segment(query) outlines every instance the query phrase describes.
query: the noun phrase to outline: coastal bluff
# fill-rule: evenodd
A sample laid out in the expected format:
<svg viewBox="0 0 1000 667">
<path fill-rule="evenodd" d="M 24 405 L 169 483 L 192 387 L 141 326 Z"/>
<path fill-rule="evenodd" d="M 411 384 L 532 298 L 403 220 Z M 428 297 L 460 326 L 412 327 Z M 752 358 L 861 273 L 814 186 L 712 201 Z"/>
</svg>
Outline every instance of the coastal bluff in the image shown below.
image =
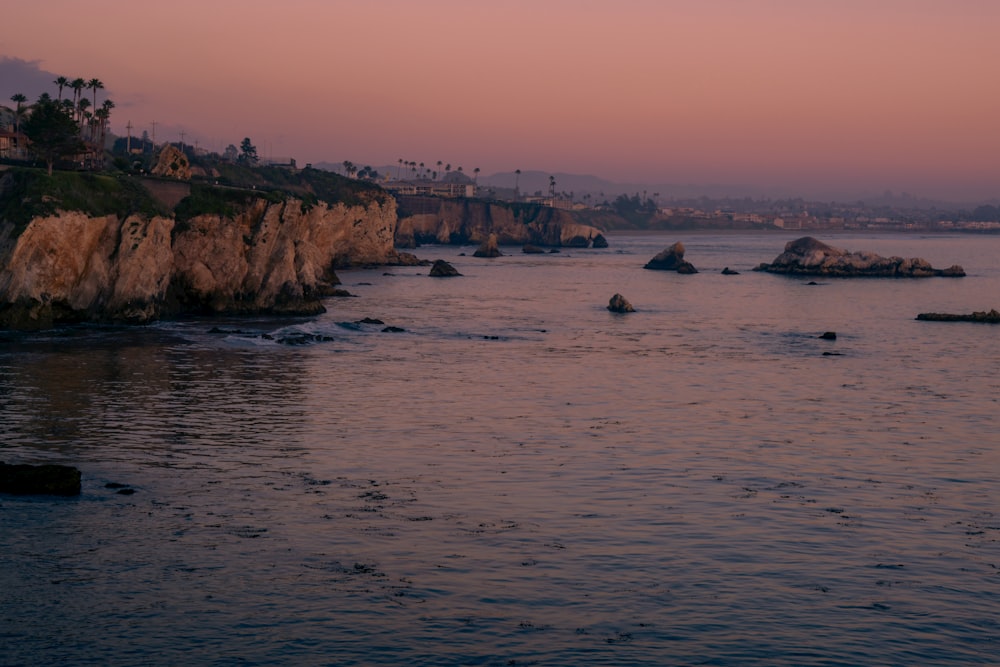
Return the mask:
<svg viewBox="0 0 1000 667">
<path fill-rule="evenodd" d="M 597 227 L 579 223 L 570 211 L 537 204 L 503 202 L 468 199 L 450 199 L 422 196 L 397 196 L 399 203 L 399 222 L 395 236 L 396 246 L 403 248 L 413 248 L 423 243 L 479 245 L 494 235 L 500 245 L 524 245 L 583 248 L 608 246 L 603 234 Z"/>
<path fill-rule="evenodd" d="M 320 299 L 331 294 L 338 281 L 335 269 L 357 265 L 406 263 L 412 257 L 395 251 L 396 203 L 393 198 L 374 194 L 346 203 L 251 197 L 233 211 L 184 217 L 168 215 L 90 215 L 77 211 L 58 211 L 23 222 L 0 221 L 0 327 L 11 329 L 43 329 L 62 324 L 86 322 L 142 324 L 187 314 L 280 315 L 310 315 L 325 311 Z"/>
</svg>

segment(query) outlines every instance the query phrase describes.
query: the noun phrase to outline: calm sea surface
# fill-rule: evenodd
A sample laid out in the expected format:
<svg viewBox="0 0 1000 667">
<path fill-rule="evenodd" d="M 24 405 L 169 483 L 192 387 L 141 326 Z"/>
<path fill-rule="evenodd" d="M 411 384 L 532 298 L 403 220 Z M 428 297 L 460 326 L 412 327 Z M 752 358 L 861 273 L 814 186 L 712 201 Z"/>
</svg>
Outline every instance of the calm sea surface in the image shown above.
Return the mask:
<svg viewBox="0 0 1000 667">
<path fill-rule="evenodd" d="M 919 311 L 969 312 L 1000 307 L 1000 236 L 820 236 L 838 247 L 928 259 L 935 267 L 963 264 L 966 279 L 808 281 L 749 271 L 779 254 L 790 234 L 612 234 L 607 250 L 565 250 L 558 254 L 472 258 L 472 248 L 422 247 L 420 258 L 449 260 L 465 277 L 432 280 L 425 267 L 343 272 L 340 278 L 356 297 L 329 300 L 327 315 L 307 320 L 184 321 L 143 328 L 78 328 L 31 335 L 0 334 L 0 461 L 75 464 L 84 474 L 79 499 L 0 496 L 0 665 L 996 665 L 1000 655 L 1000 326 L 915 321 Z M 697 276 L 644 270 L 641 265 L 676 239 L 684 242 Z M 604 308 L 617 291 L 630 300 L 638 312 L 615 316 Z M 125 484 L 136 493 L 121 495 L 107 483 Z"/>
</svg>

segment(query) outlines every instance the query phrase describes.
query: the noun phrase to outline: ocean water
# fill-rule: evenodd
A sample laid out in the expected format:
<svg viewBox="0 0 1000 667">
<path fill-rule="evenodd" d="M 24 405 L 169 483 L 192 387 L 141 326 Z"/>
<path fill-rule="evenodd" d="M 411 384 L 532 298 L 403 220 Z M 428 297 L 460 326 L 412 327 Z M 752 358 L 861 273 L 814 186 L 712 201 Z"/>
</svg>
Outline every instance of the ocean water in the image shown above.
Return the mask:
<svg viewBox="0 0 1000 667">
<path fill-rule="evenodd" d="M 464 277 L 432 280 L 423 267 L 342 272 L 341 279 L 356 298 L 331 299 L 325 316 L 294 320 L 189 320 L 140 328 L 81 327 L 28 335 L 0 334 L 0 461 L 74 464 L 83 471 L 83 494 L 77 499 L 0 496 L 0 665 L 997 665 L 1000 648 L 1000 453 L 996 419 L 1000 394 L 1000 327 L 915 321 L 919 311 L 969 312 L 1000 307 L 1000 237 L 967 235 L 821 236 L 833 245 L 965 266 L 966 279 L 807 281 L 749 271 L 780 253 L 790 234 L 616 234 L 608 249 L 474 258 L 471 248 L 423 246 L 420 258 L 449 260 Z M 697 276 L 644 270 L 641 265 L 676 239 L 684 242 Z M 604 308 L 616 291 L 630 300 L 638 312 L 616 316 Z"/>
</svg>

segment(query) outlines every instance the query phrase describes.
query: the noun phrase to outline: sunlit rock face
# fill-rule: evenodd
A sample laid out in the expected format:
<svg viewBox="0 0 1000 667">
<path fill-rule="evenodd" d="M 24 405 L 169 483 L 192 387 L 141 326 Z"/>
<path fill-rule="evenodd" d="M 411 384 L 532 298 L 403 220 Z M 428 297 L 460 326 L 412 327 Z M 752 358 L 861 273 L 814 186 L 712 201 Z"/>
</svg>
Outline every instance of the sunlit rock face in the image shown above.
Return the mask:
<svg viewBox="0 0 1000 667">
<path fill-rule="evenodd" d="M 308 206 L 295 199 L 275 203 L 259 199 L 235 216 L 203 215 L 179 223 L 172 217 L 90 217 L 81 213 L 64 213 L 32 220 L 21 232 L 12 224 L 0 224 L 0 328 L 37 329 L 71 322 L 123 322 L 140 324 L 189 313 L 214 314 L 315 314 L 324 310 L 321 300 L 338 283 L 335 268 L 357 265 L 398 263 L 403 259 L 392 246 L 396 220 L 395 201 L 388 197 L 354 206 L 320 204 Z"/>
<path fill-rule="evenodd" d="M 775 273 L 835 277 L 899 277 L 910 278 L 939 276 L 960 277 L 966 275 L 961 266 L 955 265 L 946 269 L 934 269 L 927 260 L 920 258 L 883 257 L 873 252 L 851 252 L 830 246 L 811 237 L 803 237 L 786 244 L 783 252 L 771 263 L 762 263 L 753 270 Z"/>
</svg>

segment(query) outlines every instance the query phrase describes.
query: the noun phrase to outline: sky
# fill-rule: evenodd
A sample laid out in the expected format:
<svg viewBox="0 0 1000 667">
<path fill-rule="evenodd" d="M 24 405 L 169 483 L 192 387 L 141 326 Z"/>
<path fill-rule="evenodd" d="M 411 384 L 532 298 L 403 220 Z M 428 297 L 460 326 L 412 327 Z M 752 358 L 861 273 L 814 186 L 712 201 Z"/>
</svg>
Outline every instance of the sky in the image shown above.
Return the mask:
<svg viewBox="0 0 1000 667">
<path fill-rule="evenodd" d="M 55 95 L 54 76 L 99 78 L 116 104 L 111 121 L 114 133 L 154 131 L 157 141 L 183 141 L 218 151 L 249 136 L 263 157 L 293 157 L 300 164 L 349 160 L 361 165 L 394 165 L 401 159 L 435 165 L 439 161 L 489 174 L 517 169 L 595 175 L 618 182 L 742 186 L 800 195 L 894 191 L 957 201 L 1000 199 L 1000 0 L 316 0 L 172 0 L 168 3 L 122 0 L 35 0 L 7 8 L 0 30 L 0 104 L 14 93 Z"/>
</svg>

